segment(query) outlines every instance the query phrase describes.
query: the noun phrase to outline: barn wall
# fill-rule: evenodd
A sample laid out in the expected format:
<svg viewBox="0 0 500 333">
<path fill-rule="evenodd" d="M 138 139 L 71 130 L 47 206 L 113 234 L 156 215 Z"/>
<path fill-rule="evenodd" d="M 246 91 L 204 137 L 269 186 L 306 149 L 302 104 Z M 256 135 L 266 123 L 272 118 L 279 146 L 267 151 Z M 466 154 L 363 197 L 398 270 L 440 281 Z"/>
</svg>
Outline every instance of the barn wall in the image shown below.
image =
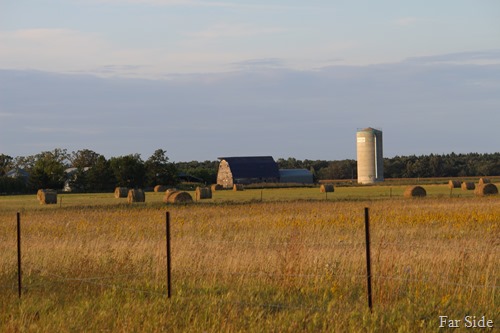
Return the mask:
<svg viewBox="0 0 500 333">
<path fill-rule="evenodd" d="M 278 183 L 280 179 L 276 178 L 238 178 L 233 180 L 235 184 L 243 184 L 245 185 L 257 183 Z"/>
<path fill-rule="evenodd" d="M 233 176 L 228 163 L 224 160 L 223 160 L 219 163 L 219 167 L 217 177 L 217 184 L 221 185 L 225 188 L 232 188 L 233 186 Z"/>
</svg>

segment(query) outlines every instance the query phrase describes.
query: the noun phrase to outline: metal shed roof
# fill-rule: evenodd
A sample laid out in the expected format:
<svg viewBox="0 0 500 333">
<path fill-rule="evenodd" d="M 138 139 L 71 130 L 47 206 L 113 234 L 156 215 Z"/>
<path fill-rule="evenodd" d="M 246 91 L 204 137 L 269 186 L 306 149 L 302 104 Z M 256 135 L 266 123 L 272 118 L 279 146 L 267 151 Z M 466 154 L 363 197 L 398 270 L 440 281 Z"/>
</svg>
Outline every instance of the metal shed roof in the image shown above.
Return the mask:
<svg viewBox="0 0 500 333">
<path fill-rule="evenodd" d="M 23 178 L 27 178 L 30 176 L 28 172 L 23 169 L 17 168 L 13 168 L 15 169 L 12 169 L 5 174 L 5 176 L 12 178 L 22 177 Z"/>
</svg>

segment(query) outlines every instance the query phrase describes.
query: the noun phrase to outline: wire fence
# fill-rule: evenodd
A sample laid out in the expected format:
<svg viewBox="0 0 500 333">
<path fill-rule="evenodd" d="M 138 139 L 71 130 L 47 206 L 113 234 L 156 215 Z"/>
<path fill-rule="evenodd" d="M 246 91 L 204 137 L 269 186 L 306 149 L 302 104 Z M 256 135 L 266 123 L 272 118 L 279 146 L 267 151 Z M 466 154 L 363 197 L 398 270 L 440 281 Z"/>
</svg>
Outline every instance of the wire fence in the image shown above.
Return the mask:
<svg viewBox="0 0 500 333">
<path fill-rule="evenodd" d="M 144 294 L 157 297 L 164 297 L 168 294 L 165 276 L 147 272 L 93 276 L 67 276 L 51 273 L 38 271 L 29 275 L 29 280 L 24 282 L 23 287 L 26 292 L 37 290 L 41 292 L 54 285 L 77 283 L 81 285 L 94 286 L 102 288 L 110 288 L 124 292 Z M 230 270 L 223 267 L 214 269 L 173 267 L 173 276 L 189 276 L 197 278 L 237 277 L 243 279 L 279 279 L 290 278 L 308 281 L 313 283 L 317 281 L 327 281 L 322 283 L 347 280 L 362 284 L 367 275 L 363 273 L 363 267 L 349 272 L 337 272 L 326 270 L 321 271 L 284 273 L 277 270 Z M 410 265 L 404 272 L 396 271 L 392 274 L 371 273 L 371 277 L 375 283 L 388 282 L 399 282 L 446 287 L 460 287 L 477 290 L 482 289 L 497 292 L 500 287 L 496 275 L 490 282 L 480 283 L 472 281 L 469 283 L 460 281 L 460 277 L 447 275 L 439 272 L 413 272 Z M 297 309 L 309 311 L 327 311 L 327 306 L 313 306 L 301 304 L 272 303 L 238 300 L 228 300 L 221 297 L 215 292 L 207 297 L 214 297 L 218 302 L 246 307 L 256 307 L 293 310 Z M 279 247 L 286 248 L 291 241 L 271 240 L 266 242 L 258 241 L 225 240 L 217 239 L 202 239 L 203 246 L 246 247 L 260 248 L 265 247 Z M 424 250 L 439 251 L 445 249 L 450 250 L 449 245 L 431 244 L 423 244 L 415 242 L 397 241 L 386 241 L 382 239 L 372 245 L 381 248 L 395 247 L 398 251 L 407 250 L 415 251 Z M 362 250 L 366 247 L 366 242 L 357 242 L 338 240 L 325 242 L 303 242 L 299 245 L 303 248 L 323 248 L 333 250 L 340 250 L 351 249 Z M 458 244 L 455 252 L 460 253 L 468 252 L 475 253 L 483 253 L 488 252 L 494 255 L 500 252 L 500 241 L 485 245 L 464 245 Z M 199 296 L 193 291 L 185 291 L 175 293 L 175 279 L 174 282 L 174 297 L 186 301 Z M 16 290 L 19 286 L 13 278 L 11 283 L 0 285 L 0 290 L 6 292 Z M 30 262 L 28 267 L 23 267 L 24 271 L 33 271 L 43 269 Z M 139 285 L 148 279 L 145 288 L 135 286 L 134 281 L 139 279 Z M 165 267 L 159 270 L 163 275 Z M 29 239 L 37 235 L 29 235 Z"/>
<path fill-rule="evenodd" d="M 290 245 L 291 241 L 277 241 L 261 242 L 257 241 L 223 240 L 204 238 L 203 243 L 204 246 L 216 246 L 221 245 L 233 247 L 240 247 L 244 246 L 248 248 L 264 248 L 268 247 L 275 248 L 285 247 Z M 403 241 L 380 241 L 378 242 L 372 242 L 372 247 L 383 248 L 393 247 L 400 251 L 402 250 L 406 250 L 410 251 L 420 249 L 435 250 L 450 249 L 450 245 L 430 244 L 424 244 L 415 242 Z M 339 249 L 343 248 L 354 249 L 364 249 L 367 243 L 363 242 L 356 242 L 337 240 L 336 241 L 326 242 L 301 242 L 300 245 L 305 248 L 313 249 L 322 248 L 332 249 L 334 248 Z M 460 252 L 483 253 L 486 251 L 490 251 L 493 253 L 500 253 L 500 239 L 498 244 L 493 244 L 493 246 L 484 246 L 457 244 L 456 249 Z"/>
</svg>

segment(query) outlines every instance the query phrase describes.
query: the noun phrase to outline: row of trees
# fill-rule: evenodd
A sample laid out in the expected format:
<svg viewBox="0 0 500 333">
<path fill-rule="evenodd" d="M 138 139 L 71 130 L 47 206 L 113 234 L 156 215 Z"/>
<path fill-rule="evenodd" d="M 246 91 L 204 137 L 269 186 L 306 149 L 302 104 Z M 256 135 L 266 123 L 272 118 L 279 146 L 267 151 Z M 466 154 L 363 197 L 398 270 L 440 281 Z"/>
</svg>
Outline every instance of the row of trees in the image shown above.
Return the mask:
<svg viewBox="0 0 500 333">
<path fill-rule="evenodd" d="M 139 154 L 134 154 L 107 159 L 102 155 L 87 149 L 69 153 L 64 149 L 55 149 L 35 155 L 15 158 L 0 153 L 0 193 L 24 192 L 44 188 L 62 188 L 68 180 L 71 188 L 83 191 L 110 191 L 116 186 L 139 187 L 151 187 L 159 184 L 166 185 L 175 185 L 179 183 L 181 174 L 195 177 L 208 184 L 216 183 L 218 161 L 198 161 L 171 163 L 164 149 L 158 149 L 144 162 Z M 500 175 L 500 153 L 484 154 L 473 153 L 465 154 L 450 153 L 445 155 L 399 156 L 384 159 L 384 178 L 391 178 L 491 176 Z M 280 169 L 309 169 L 313 174 L 315 180 L 330 179 L 355 179 L 357 174 L 357 164 L 355 160 L 328 161 L 324 160 L 298 160 L 294 158 L 276 160 Z M 29 175 L 29 179 L 5 177 L 8 171 L 15 168 L 25 170 Z M 70 167 L 75 168 L 70 175 L 64 171 Z"/>
<path fill-rule="evenodd" d="M 31 191 L 41 188 L 62 188 L 66 185 L 73 189 L 86 192 L 93 191 L 108 191 L 113 189 L 117 186 L 136 187 L 143 187 L 154 186 L 158 184 L 169 185 L 174 185 L 178 182 L 176 166 L 170 163 L 165 151 L 161 149 L 156 150 L 153 155 L 143 162 L 139 154 L 134 154 L 107 159 L 102 155 L 87 149 L 69 153 L 64 149 L 56 149 L 31 156 L 13 158 L 4 154 L 0 154 L 0 192 L 20 192 Z M 21 169 L 26 171 L 29 175 L 28 179 L 10 178 L 5 176 L 10 169 Z M 74 168 L 69 172 L 65 172 L 69 168 Z"/>
<path fill-rule="evenodd" d="M 449 154 L 439 155 L 432 154 L 419 156 L 414 155 L 408 156 L 397 156 L 384 159 L 384 178 L 421 178 L 440 177 L 493 176 L 500 175 L 500 152 L 488 154 L 471 153 L 465 154 L 457 154 L 453 153 Z M 302 161 L 292 158 L 285 159 L 278 159 L 277 162 L 280 168 L 303 168 L 311 170 L 318 179 L 355 179 L 357 175 L 357 164 L 355 160 L 345 160 L 333 161 L 315 160 L 317 161 L 307 160 Z"/>
</svg>

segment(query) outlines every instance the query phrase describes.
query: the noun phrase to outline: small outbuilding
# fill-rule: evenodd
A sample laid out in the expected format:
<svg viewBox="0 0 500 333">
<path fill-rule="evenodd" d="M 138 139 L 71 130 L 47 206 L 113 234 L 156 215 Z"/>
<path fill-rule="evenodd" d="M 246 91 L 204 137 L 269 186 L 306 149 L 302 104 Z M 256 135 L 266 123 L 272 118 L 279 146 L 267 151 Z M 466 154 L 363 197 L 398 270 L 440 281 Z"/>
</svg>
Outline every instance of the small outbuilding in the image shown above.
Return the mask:
<svg viewBox="0 0 500 333">
<path fill-rule="evenodd" d="M 73 184 L 77 179 L 78 171 L 79 169 L 75 167 L 71 167 L 64 170 L 66 178 L 63 189 L 64 192 L 72 192 L 76 190 L 78 190 L 78 188 L 74 188 Z M 87 172 L 90 168 L 91 167 L 86 167 L 82 168 L 83 172 Z"/>
<path fill-rule="evenodd" d="M 305 169 L 281 169 L 279 170 L 280 178 L 280 183 L 292 183 L 309 184 L 313 184 L 313 176 L 311 172 L 309 170 Z"/>
<path fill-rule="evenodd" d="M 27 183 L 30 176 L 30 174 L 26 171 L 23 169 L 19 168 L 15 168 L 10 170 L 4 175 L 7 177 L 12 178 L 16 178 L 21 179 L 26 183 Z"/>
</svg>

